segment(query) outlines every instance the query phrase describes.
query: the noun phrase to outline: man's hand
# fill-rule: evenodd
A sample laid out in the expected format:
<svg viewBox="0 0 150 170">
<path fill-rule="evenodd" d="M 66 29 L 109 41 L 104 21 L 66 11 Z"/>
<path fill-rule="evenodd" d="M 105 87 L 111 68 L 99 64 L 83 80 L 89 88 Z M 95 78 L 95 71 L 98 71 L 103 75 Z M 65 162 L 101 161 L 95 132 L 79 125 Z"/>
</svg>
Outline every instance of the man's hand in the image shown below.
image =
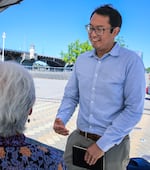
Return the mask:
<svg viewBox="0 0 150 170">
<path fill-rule="evenodd" d="M 64 124 L 61 119 L 57 118 L 56 117 L 53 127 L 54 131 L 57 133 L 65 136 L 69 134 L 69 130 L 66 129 Z"/>
<path fill-rule="evenodd" d="M 87 148 L 87 150 L 85 154 L 84 159 L 86 162 L 87 163 L 90 165 L 94 165 L 98 159 L 104 155 L 104 152 L 98 147 L 96 143 L 94 144 L 93 144 Z"/>
</svg>

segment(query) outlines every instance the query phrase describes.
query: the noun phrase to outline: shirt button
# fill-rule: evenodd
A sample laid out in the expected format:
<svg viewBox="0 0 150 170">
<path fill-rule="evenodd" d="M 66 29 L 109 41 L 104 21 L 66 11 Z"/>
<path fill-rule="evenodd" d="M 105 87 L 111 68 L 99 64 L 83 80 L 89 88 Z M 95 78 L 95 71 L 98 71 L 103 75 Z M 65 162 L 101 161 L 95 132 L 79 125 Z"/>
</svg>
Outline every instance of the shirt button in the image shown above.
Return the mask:
<svg viewBox="0 0 150 170">
<path fill-rule="evenodd" d="M 95 89 L 93 86 L 92 90 L 94 91 Z"/>
</svg>

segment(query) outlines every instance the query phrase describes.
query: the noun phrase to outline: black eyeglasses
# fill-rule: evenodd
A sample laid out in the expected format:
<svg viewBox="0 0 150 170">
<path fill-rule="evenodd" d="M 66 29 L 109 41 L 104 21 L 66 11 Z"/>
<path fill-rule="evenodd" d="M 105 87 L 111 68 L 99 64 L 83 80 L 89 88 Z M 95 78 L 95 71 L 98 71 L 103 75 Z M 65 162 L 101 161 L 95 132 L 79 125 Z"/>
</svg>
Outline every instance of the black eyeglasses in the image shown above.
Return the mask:
<svg viewBox="0 0 150 170">
<path fill-rule="evenodd" d="M 86 25 L 85 26 L 85 27 L 87 31 L 89 34 L 93 32 L 93 31 L 98 35 L 103 35 L 106 30 L 113 30 L 113 28 L 104 28 L 100 26 L 97 26 L 95 27 L 89 24 L 88 24 Z"/>
</svg>

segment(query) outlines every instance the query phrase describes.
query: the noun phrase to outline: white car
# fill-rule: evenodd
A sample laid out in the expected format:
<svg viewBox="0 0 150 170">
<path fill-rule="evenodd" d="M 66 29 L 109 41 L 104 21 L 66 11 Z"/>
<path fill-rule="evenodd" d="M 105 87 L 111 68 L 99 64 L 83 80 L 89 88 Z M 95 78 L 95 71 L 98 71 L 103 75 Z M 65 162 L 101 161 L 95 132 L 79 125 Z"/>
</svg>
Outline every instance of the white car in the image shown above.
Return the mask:
<svg viewBox="0 0 150 170">
<path fill-rule="evenodd" d="M 73 69 L 74 64 L 69 64 L 67 63 L 64 67 L 64 71 L 72 71 Z"/>
<path fill-rule="evenodd" d="M 48 64 L 43 61 L 38 60 L 34 62 L 32 66 L 33 69 L 44 70 L 48 69 L 49 68 Z"/>
</svg>

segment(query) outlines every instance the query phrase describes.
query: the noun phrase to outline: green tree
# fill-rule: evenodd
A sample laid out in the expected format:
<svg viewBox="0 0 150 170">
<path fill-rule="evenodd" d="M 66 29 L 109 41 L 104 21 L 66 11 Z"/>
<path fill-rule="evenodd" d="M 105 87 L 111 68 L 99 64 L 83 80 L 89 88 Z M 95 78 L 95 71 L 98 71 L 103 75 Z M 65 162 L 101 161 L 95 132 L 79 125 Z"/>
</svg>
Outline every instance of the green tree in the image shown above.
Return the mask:
<svg viewBox="0 0 150 170">
<path fill-rule="evenodd" d="M 69 63 L 74 63 L 79 55 L 83 53 L 92 49 L 93 48 L 90 44 L 89 41 L 87 41 L 82 43 L 81 44 L 79 40 L 76 40 L 76 41 L 69 44 L 68 47 L 68 52 L 66 53 L 62 51 L 61 50 L 60 56 L 61 54 L 61 57 L 65 62 L 71 64 Z"/>
<path fill-rule="evenodd" d="M 149 67 L 147 68 L 146 69 L 147 73 L 150 73 L 150 67 Z"/>
<path fill-rule="evenodd" d="M 116 39 L 115 39 L 118 44 L 123 47 L 128 47 L 125 43 L 123 36 L 117 36 Z"/>
</svg>

